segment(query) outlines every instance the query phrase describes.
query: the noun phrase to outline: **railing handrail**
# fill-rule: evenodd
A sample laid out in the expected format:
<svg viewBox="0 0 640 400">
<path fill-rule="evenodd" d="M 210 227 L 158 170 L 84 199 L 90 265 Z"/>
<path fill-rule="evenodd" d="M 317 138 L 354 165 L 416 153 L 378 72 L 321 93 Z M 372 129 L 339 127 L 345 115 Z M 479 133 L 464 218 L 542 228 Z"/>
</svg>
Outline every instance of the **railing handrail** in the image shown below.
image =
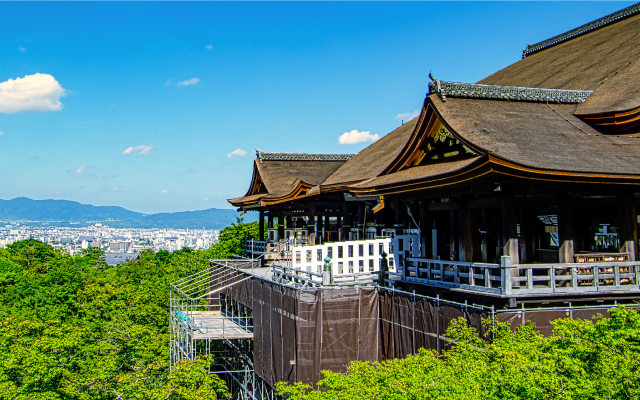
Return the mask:
<svg viewBox="0 0 640 400">
<path fill-rule="evenodd" d="M 552 268 L 556 269 L 575 268 L 605 267 L 626 266 L 631 266 L 640 265 L 640 261 L 603 261 L 601 262 L 597 261 L 595 262 L 573 263 L 558 263 L 536 264 L 512 264 L 510 268 L 523 269 L 548 269 Z"/>
</svg>

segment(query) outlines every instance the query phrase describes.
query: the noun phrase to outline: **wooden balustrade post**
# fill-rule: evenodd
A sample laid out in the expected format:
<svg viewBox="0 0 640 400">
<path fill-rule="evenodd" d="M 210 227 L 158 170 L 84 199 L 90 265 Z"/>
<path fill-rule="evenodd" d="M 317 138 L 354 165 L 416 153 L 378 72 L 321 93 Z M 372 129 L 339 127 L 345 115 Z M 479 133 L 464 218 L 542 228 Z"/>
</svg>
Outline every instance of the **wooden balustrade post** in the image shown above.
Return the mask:
<svg viewBox="0 0 640 400">
<path fill-rule="evenodd" d="M 512 274 L 511 267 L 511 256 L 502 256 L 501 259 L 501 294 L 508 295 L 512 294 L 512 283 L 511 278 Z"/>
<path fill-rule="evenodd" d="M 485 287 L 490 288 L 491 288 L 490 273 L 490 269 L 485 267 L 484 270 L 485 283 Z"/>
<path fill-rule="evenodd" d="M 577 268 L 576 267 L 572 267 L 571 270 L 571 275 L 572 277 L 571 282 L 571 287 L 575 288 L 579 287 L 578 280 Z"/>
<path fill-rule="evenodd" d="M 475 286 L 476 285 L 475 280 L 475 267 L 471 266 L 469 268 L 469 283 L 471 286 Z"/>
<path fill-rule="evenodd" d="M 534 286 L 533 279 L 533 270 L 532 268 L 528 268 L 526 271 L 526 275 L 527 279 L 526 285 L 527 289 L 533 289 L 533 284 Z"/>
</svg>

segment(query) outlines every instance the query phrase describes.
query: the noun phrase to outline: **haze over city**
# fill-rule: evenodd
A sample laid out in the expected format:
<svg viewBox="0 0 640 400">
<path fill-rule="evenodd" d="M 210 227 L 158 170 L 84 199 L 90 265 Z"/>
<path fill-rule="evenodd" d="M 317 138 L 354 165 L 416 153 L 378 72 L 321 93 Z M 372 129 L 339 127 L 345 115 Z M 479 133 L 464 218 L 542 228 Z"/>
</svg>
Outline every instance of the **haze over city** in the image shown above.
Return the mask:
<svg viewBox="0 0 640 400">
<path fill-rule="evenodd" d="M 628 2 L 589 2 L 587 7 L 578 2 L 486 3 L 445 2 L 377 3 L 47 3 L 2 3 L 0 9 L 4 17 L 0 30 L 0 168 L 4 171 L 0 198 L 66 199 L 97 205 L 118 205 L 137 212 L 152 213 L 230 207 L 225 199 L 245 194 L 250 179 L 255 148 L 270 151 L 355 153 L 419 113 L 427 88 L 429 71 L 438 79 L 474 82 L 519 59 L 526 44 L 541 40 L 632 4 Z"/>
</svg>

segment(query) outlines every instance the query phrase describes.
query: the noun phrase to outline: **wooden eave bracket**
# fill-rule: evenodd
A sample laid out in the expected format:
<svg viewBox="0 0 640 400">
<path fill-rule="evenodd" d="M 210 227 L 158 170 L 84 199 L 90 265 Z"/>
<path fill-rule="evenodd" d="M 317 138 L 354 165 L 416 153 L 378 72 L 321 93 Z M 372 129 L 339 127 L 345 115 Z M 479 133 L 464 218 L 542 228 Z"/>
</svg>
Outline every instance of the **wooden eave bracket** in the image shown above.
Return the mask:
<svg viewBox="0 0 640 400">
<path fill-rule="evenodd" d="M 384 200 L 384 196 L 380 195 L 382 196 L 379 196 L 379 201 L 377 205 L 373 207 L 372 211 L 373 211 L 374 214 L 384 209 L 385 205 Z"/>
</svg>

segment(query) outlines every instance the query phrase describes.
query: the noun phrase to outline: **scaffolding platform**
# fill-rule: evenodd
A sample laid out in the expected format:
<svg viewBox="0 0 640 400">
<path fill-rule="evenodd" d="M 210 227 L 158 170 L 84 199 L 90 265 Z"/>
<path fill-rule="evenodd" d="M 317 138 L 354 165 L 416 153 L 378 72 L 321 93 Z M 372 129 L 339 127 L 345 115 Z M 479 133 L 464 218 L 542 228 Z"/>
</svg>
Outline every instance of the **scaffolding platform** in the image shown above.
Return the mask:
<svg viewBox="0 0 640 400">
<path fill-rule="evenodd" d="M 246 319 L 240 318 L 230 318 L 222 315 L 220 311 L 193 311 L 191 316 L 197 329 L 193 331 L 193 339 L 207 339 L 211 340 L 232 339 L 253 339 L 253 333 L 248 331 L 246 328 L 236 322 L 246 322 Z M 252 329 L 252 327 L 247 328 Z"/>
</svg>

